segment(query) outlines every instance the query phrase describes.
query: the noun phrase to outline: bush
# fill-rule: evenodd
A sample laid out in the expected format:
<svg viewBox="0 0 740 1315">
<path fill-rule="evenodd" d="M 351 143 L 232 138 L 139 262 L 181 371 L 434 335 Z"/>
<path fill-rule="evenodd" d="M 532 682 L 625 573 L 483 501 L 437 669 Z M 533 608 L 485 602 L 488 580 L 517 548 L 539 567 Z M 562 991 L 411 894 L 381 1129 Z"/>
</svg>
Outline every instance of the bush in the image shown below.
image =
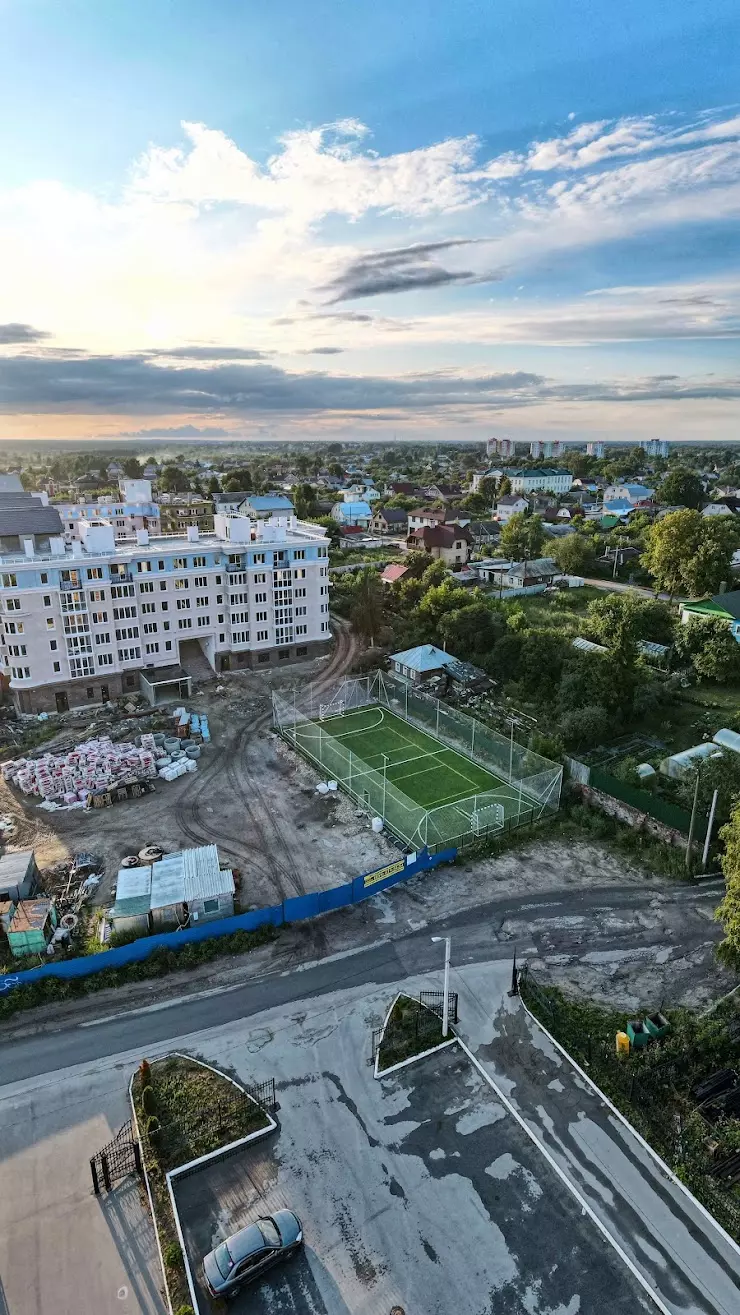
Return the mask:
<svg viewBox="0 0 740 1315">
<path fill-rule="evenodd" d="M 177 1310 L 175 1311 L 175 1315 L 194 1315 L 192 1306 L 186 1303 L 179 1306 Z"/>
<path fill-rule="evenodd" d="M 156 1100 L 154 1091 L 152 1085 L 147 1085 L 143 1087 L 141 1095 L 141 1101 L 144 1112 L 148 1115 L 154 1115 L 156 1107 Z"/>
<path fill-rule="evenodd" d="M 182 1263 L 182 1252 L 179 1244 L 175 1241 L 171 1241 L 164 1247 L 163 1256 L 165 1264 L 168 1268 L 178 1268 Z"/>
<path fill-rule="evenodd" d="M 150 1142 L 153 1143 L 157 1141 L 161 1126 L 157 1115 L 149 1115 L 146 1122 L 145 1128 L 146 1134 Z"/>
</svg>

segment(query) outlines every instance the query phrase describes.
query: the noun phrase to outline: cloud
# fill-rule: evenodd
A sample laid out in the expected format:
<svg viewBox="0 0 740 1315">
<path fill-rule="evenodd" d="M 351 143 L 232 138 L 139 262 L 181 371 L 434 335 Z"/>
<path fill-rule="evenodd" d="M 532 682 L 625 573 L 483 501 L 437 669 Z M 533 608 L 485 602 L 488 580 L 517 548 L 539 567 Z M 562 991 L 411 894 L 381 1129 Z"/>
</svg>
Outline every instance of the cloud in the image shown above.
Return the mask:
<svg viewBox="0 0 740 1315">
<path fill-rule="evenodd" d="M 162 348 L 152 349 L 146 353 L 152 357 L 214 361 L 241 360 L 245 361 L 265 359 L 268 353 L 253 349 L 236 347 L 221 347 L 215 346 L 188 346 L 172 348 Z"/>
<path fill-rule="evenodd" d="M 448 270 L 432 258 L 439 252 L 479 244 L 480 239 L 450 239 L 433 243 L 417 244 L 402 248 L 364 253 L 356 258 L 320 290 L 331 294 L 330 304 L 352 299 L 474 281 L 493 281 L 501 277 L 501 273 L 476 274 L 470 269 Z"/>
<path fill-rule="evenodd" d="M 326 355 L 335 355 L 342 354 L 345 349 L 340 347 L 332 346 L 318 346 L 312 348 L 304 349 L 302 354 L 311 355 L 311 354 Z"/>
<path fill-rule="evenodd" d="M 27 323 L 6 323 L 0 325 L 0 345 L 34 343 L 51 336 L 49 333 L 36 329 Z"/>
<path fill-rule="evenodd" d="M 226 437 L 231 436 L 232 431 L 222 427 L 214 426 L 206 426 L 200 427 L 188 424 L 178 426 L 145 428 L 134 431 L 125 431 L 119 436 L 129 438 L 146 438 L 151 437 L 174 438 L 196 438 L 203 437 L 207 438 Z"/>
</svg>

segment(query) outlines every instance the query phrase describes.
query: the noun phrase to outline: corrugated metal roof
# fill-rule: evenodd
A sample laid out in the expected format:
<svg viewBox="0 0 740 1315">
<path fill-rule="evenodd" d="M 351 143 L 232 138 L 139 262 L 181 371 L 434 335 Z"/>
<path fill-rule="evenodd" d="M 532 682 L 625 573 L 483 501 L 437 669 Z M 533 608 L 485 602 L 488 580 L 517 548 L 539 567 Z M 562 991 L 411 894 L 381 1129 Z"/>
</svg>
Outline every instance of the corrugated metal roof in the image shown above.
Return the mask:
<svg viewBox="0 0 740 1315">
<path fill-rule="evenodd" d="M 183 853 L 179 851 L 168 855 L 152 865 L 152 873 L 150 907 L 154 909 L 182 903 L 185 897 Z"/>
<path fill-rule="evenodd" d="M 141 895 L 129 898 L 117 899 L 115 904 L 110 911 L 110 917 L 113 922 L 118 918 L 148 915 L 150 907 L 150 897 L 148 893 L 145 895 Z"/>
<path fill-rule="evenodd" d="M 293 503 L 289 498 L 283 495 L 247 495 L 243 501 L 256 511 L 282 510 L 293 511 Z"/>
<path fill-rule="evenodd" d="M 33 850 L 7 853 L 0 858 L 0 887 L 12 886 L 22 884 L 32 865 L 34 858 Z"/>
<path fill-rule="evenodd" d="M 663 657 L 670 651 L 669 646 L 651 641 L 641 640 L 637 642 L 637 648 L 639 652 L 647 656 Z"/>
<path fill-rule="evenodd" d="M 572 641 L 572 646 L 580 651 L 587 652 L 594 652 L 605 653 L 608 651 L 605 646 L 593 642 L 583 637 L 577 636 Z"/>
<path fill-rule="evenodd" d="M 233 876 L 230 870 L 220 871 L 217 845 L 211 845 L 180 851 L 167 855 L 160 861 L 152 865 L 150 907 L 154 909 L 176 904 L 210 898 L 227 893 L 234 893 L 235 888 Z"/>
<path fill-rule="evenodd" d="M 420 672 L 427 672 L 447 668 L 454 659 L 448 654 L 434 645 L 422 645 L 391 655 L 391 661 Z"/>
<path fill-rule="evenodd" d="M 9 927 L 10 934 L 36 930 L 42 930 L 49 915 L 52 903 L 51 899 L 41 899 L 37 900 L 24 900 L 20 901 Z"/>
<path fill-rule="evenodd" d="M 152 869 L 149 864 L 140 866 L 120 869 L 117 876 L 116 889 L 116 902 L 144 896 L 148 899 L 151 888 L 152 876 Z"/>
</svg>

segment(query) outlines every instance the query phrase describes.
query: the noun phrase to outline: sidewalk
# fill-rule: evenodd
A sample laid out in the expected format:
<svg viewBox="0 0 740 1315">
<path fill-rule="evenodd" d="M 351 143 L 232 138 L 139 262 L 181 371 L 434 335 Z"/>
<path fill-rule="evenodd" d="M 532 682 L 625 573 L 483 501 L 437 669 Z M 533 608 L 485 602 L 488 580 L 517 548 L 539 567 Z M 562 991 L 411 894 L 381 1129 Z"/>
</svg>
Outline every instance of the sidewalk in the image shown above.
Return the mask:
<svg viewBox="0 0 740 1315">
<path fill-rule="evenodd" d="M 656 1299 L 656 1306 L 675 1315 L 736 1315 L 740 1308 L 740 1254 L 694 1200 L 685 1193 L 551 1042 L 518 999 L 508 999 L 501 975 L 477 966 L 453 971 L 452 988 L 459 991 L 460 1026 L 456 1029 L 465 1045 L 528 1126 L 617 1245 L 631 1261 Z"/>
</svg>

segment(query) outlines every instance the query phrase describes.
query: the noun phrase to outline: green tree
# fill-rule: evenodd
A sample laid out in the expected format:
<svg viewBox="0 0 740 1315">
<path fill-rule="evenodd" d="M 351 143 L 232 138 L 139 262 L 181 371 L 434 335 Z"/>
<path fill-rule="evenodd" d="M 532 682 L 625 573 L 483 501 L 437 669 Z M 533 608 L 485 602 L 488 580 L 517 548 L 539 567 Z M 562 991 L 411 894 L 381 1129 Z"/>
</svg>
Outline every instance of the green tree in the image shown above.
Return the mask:
<svg viewBox="0 0 740 1315">
<path fill-rule="evenodd" d="M 157 480 L 160 490 L 167 492 L 187 492 L 190 488 L 190 481 L 184 472 L 178 467 L 174 465 L 167 465 L 162 468 L 160 472 Z"/>
<path fill-rule="evenodd" d="M 545 535 L 541 518 L 536 515 L 530 515 L 524 512 L 515 514 L 501 527 L 500 546 L 503 552 L 510 555 L 513 560 L 520 561 L 532 560 L 538 557 L 543 547 Z"/>
<path fill-rule="evenodd" d="M 505 632 L 505 622 L 502 616 L 493 610 L 487 602 L 481 600 L 470 602 L 443 615 L 438 623 L 438 635 L 452 653 L 461 659 L 474 661 L 477 657 L 491 651 L 495 643 Z"/>
<path fill-rule="evenodd" d="M 143 468 L 138 458 L 134 457 L 130 457 L 125 459 L 122 463 L 124 474 L 127 478 L 136 479 L 141 478 L 143 472 Z"/>
<path fill-rule="evenodd" d="M 619 646 L 626 633 L 633 641 L 644 640 L 670 645 L 673 641 L 675 626 L 674 614 L 666 603 L 651 599 L 642 598 L 632 593 L 614 593 L 594 600 L 589 604 L 587 616 L 590 633 L 595 640 L 609 647 Z"/>
<path fill-rule="evenodd" d="M 566 746 L 575 749 L 597 746 L 610 734 L 610 718 L 605 708 L 598 704 L 587 704 L 562 714 L 559 726 L 560 734 Z"/>
<path fill-rule="evenodd" d="M 572 533 L 556 541 L 552 554 L 559 567 L 565 574 L 580 575 L 585 575 L 593 569 L 595 558 L 593 541 L 578 533 Z"/>
<path fill-rule="evenodd" d="M 218 494 L 221 490 L 218 478 L 214 475 L 212 475 L 209 480 L 207 488 L 208 495 L 213 495 Z"/>
<path fill-rule="evenodd" d="M 697 509 L 701 507 L 704 500 L 704 492 L 702 483 L 696 472 L 684 466 L 674 466 L 665 476 L 660 483 L 659 494 L 661 502 L 668 505 L 676 505 L 692 509 Z"/>
<path fill-rule="evenodd" d="M 250 492 L 253 487 L 253 480 L 251 471 L 247 468 L 242 468 L 231 471 L 223 481 L 223 492 Z"/>
<path fill-rule="evenodd" d="M 699 678 L 724 683 L 740 681 L 740 643 L 733 635 L 726 620 L 718 616 L 690 617 L 688 622 L 678 627 L 676 641 L 676 650 L 680 659 L 691 662 Z"/>
<path fill-rule="evenodd" d="M 430 565 L 429 555 L 423 550 L 414 549 L 408 552 L 404 560 L 404 565 L 407 567 L 408 577 L 420 579 Z"/>
<path fill-rule="evenodd" d="M 317 504 L 316 492 L 310 483 L 304 482 L 292 488 L 292 498 L 298 518 L 302 520 L 310 520 L 315 513 Z"/>
<path fill-rule="evenodd" d="M 326 532 L 330 540 L 330 548 L 335 549 L 340 545 L 341 539 L 340 529 L 337 522 L 330 516 L 313 516 L 312 523 L 322 527 Z"/>
<path fill-rule="evenodd" d="M 371 567 L 367 567 L 355 575 L 353 580 L 350 613 L 350 617 L 354 630 L 372 644 L 384 625 L 384 612 L 383 587 L 377 572 Z"/>
<path fill-rule="evenodd" d="M 716 916 L 722 923 L 726 938 L 721 947 L 722 957 L 740 968 L 740 801 L 733 808 L 730 820 L 722 829 L 720 835 L 725 847 L 721 862 L 725 882 L 726 892 L 724 898 L 718 907 Z"/>
<path fill-rule="evenodd" d="M 683 593 L 693 597 L 717 592 L 722 582 L 730 579 L 732 554 L 740 541 L 740 531 L 731 517 L 705 518 L 697 510 L 686 509 L 669 514 L 652 526 L 646 536 L 646 549 L 642 559 L 643 566 L 650 572 L 659 588 L 666 590 L 671 596 Z"/>
<path fill-rule="evenodd" d="M 496 492 L 497 498 L 502 498 L 509 495 L 512 491 L 511 480 L 507 475 L 503 475 L 500 480 Z"/>
</svg>

